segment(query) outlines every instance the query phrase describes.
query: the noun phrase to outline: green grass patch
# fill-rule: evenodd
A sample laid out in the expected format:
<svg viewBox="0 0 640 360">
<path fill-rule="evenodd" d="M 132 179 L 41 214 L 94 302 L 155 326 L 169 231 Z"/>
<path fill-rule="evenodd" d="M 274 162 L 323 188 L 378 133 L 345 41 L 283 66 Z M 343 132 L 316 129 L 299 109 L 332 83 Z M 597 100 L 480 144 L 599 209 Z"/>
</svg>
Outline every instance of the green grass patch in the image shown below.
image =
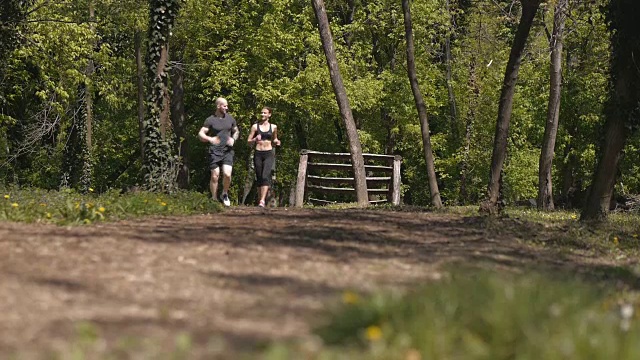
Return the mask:
<svg viewBox="0 0 640 360">
<path fill-rule="evenodd" d="M 599 287 L 569 279 L 559 279 L 539 274 L 511 275 L 473 270 L 455 272 L 414 292 L 403 294 L 380 294 L 364 297 L 354 293 L 345 293 L 341 305 L 329 314 L 326 325 L 316 331 L 321 340 L 316 344 L 276 344 L 267 350 L 265 358 L 273 360 L 302 358 L 313 359 L 537 359 L 640 359 L 640 327 L 638 316 L 639 300 L 631 296 L 622 297 Z"/>
<path fill-rule="evenodd" d="M 548 212 L 539 211 L 534 209 L 510 208 L 505 211 L 505 215 L 510 219 L 521 220 L 538 226 L 533 230 L 538 233 L 546 233 L 544 243 L 571 249 L 589 249 L 599 253 L 605 253 L 628 257 L 640 255 L 640 214 L 629 212 L 611 213 L 605 221 L 597 222 L 583 222 L 579 221 L 580 214 L 575 211 L 567 211 L 563 210 Z M 517 230 L 526 232 L 526 226 L 516 226 Z M 514 222 L 504 221 L 508 226 L 512 227 Z"/>
<path fill-rule="evenodd" d="M 61 225 L 78 224 L 90 224 L 95 222 L 153 215 L 183 215 L 218 212 L 222 210 L 220 204 L 211 200 L 208 194 L 193 192 L 178 192 L 171 194 L 160 194 L 147 192 L 123 193 L 118 190 L 113 190 L 100 194 L 89 193 L 83 194 L 71 190 L 55 191 L 27 188 L 29 189 L 5 188 L 0 191 L 0 220 L 33 223 L 49 223 Z"/>
</svg>

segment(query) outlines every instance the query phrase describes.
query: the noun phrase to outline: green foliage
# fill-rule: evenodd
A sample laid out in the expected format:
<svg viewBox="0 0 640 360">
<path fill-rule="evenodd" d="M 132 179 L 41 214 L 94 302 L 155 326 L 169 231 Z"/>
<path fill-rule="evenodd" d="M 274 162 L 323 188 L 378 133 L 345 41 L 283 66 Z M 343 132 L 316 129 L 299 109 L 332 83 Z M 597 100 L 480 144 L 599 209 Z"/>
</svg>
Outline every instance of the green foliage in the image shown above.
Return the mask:
<svg viewBox="0 0 640 360">
<path fill-rule="evenodd" d="M 503 193 L 506 198 L 515 201 L 530 199 L 536 199 L 537 195 L 539 151 L 532 149 L 527 146 L 517 148 L 511 148 L 509 154 L 509 159 L 507 164 L 505 164 L 504 170 L 505 174 L 503 180 Z"/>
<path fill-rule="evenodd" d="M 93 189 L 87 194 L 82 194 L 70 189 L 59 192 L 28 188 L 27 189 L 7 188 L 0 195 L 0 220 L 12 221 L 63 224 L 89 224 L 97 222 L 152 215 L 183 215 L 216 212 L 221 210 L 220 205 L 211 201 L 208 194 L 192 192 L 177 192 L 170 195 L 145 192 L 139 192 L 124 194 L 116 190 L 111 190 L 101 194 L 94 194 Z"/>
<path fill-rule="evenodd" d="M 640 347 L 635 339 L 640 333 L 640 325 L 633 309 L 638 307 L 637 299 L 615 296 L 591 285 L 574 280 L 540 274 L 512 275 L 467 269 L 454 271 L 440 279 L 408 294 L 378 294 L 363 296 L 349 292 L 343 293 L 343 304 L 330 315 L 326 325 L 317 330 L 325 345 L 313 350 L 292 346 L 285 352 L 282 347 L 274 347 L 272 359 L 293 359 L 299 357 L 329 359 L 423 359 L 437 358 L 494 359 L 564 359 L 569 358 L 616 359 L 633 359 L 640 356 Z"/>
<path fill-rule="evenodd" d="M 0 115 L 0 173 L 5 183 L 53 189 L 78 183 L 85 167 L 95 189 L 126 188 L 142 184 L 144 172 L 157 180 L 175 178 L 177 164 L 184 159 L 190 172 L 190 189 L 206 192 L 209 176 L 205 147 L 195 136 L 204 120 L 215 109 L 214 98 L 224 95 L 245 139 L 262 105 L 274 108 L 273 122 L 278 125 L 283 146 L 278 149 L 276 190 L 284 200 L 295 181 L 300 149 L 341 152 L 348 149 L 310 3 L 299 0 L 274 0 L 269 2 L 204 0 L 164 1 L 108 0 L 95 2 L 96 22 L 89 26 L 87 1 L 47 3 L 37 0 L 20 30 L 21 46 L 6 54 L 0 86 L 3 101 Z M 444 0 L 412 0 L 418 78 L 428 109 L 440 191 L 447 204 L 475 204 L 485 195 L 494 134 L 499 92 L 519 9 L 510 2 L 452 1 L 447 13 Z M 368 152 L 401 154 L 404 203 L 416 205 L 429 205 L 429 191 L 418 119 L 406 72 L 403 19 L 399 1 L 379 0 L 364 2 L 326 1 L 340 66 L 357 126 Z M 598 2 L 573 5 L 567 21 L 563 94 L 554 168 L 554 189 L 558 205 L 577 206 L 590 183 L 595 162 L 609 82 L 609 31 Z M 506 203 L 533 197 L 537 189 L 537 158 L 541 144 L 548 96 L 548 43 L 543 26 L 550 27 L 552 16 L 538 17 L 527 46 L 516 93 L 505 173 Z M 174 134 L 169 130 L 166 142 L 159 134 L 160 89 L 173 84 L 165 72 L 156 78 L 153 70 L 163 42 L 171 37 L 169 68 L 177 65 L 184 69 L 186 151 L 180 160 L 169 151 Z M 134 34 L 147 31 L 151 82 L 146 84 L 151 102 L 146 114 L 147 147 L 151 148 L 145 168 L 139 158 Z M 78 113 L 82 84 L 89 84 L 94 90 L 93 146 L 89 162 L 78 145 L 82 143 Z M 640 192 L 640 172 L 634 170 L 640 138 L 635 135 L 628 144 L 616 190 L 632 194 Z M 236 157 L 231 195 L 241 197 L 252 150 L 241 140 L 235 145 Z M 444 37 L 452 38 L 452 84 L 456 98 L 458 119 L 450 116 L 445 76 Z M 89 80 L 84 71 L 90 58 L 97 64 Z M 466 194 L 460 194 L 462 175 L 466 176 Z"/>
</svg>

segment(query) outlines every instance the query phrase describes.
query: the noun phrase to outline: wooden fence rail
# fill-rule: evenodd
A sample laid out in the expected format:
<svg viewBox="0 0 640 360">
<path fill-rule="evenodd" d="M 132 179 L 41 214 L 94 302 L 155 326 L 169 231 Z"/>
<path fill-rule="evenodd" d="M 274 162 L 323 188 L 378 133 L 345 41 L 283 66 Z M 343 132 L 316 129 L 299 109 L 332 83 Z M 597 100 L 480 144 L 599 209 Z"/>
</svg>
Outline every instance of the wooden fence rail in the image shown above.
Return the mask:
<svg viewBox="0 0 640 360">
<path fill-rule="evenodd" d="M 295 197 L 295 207 L 302 207 L 306 200 L 318 203 L 334 203 L 335 201 L 317 198 L 309 197 L 309 193 L 318 194 L 355 194 L 354 186 L 355 182 L 351 161 L 351 155 L 347 153 L 331 153 L 302 150 L 300 156 Z M 398 206 L 400 202 L 400 191 L 401 179 L 400 174 L 401 156 L 395 155 L 363 154 L 365 165 L 366 180 L 370 203 L 389 202 Z M 381 195 L 386 195 L 386 199 L 377 199 Z"/>
</svg>

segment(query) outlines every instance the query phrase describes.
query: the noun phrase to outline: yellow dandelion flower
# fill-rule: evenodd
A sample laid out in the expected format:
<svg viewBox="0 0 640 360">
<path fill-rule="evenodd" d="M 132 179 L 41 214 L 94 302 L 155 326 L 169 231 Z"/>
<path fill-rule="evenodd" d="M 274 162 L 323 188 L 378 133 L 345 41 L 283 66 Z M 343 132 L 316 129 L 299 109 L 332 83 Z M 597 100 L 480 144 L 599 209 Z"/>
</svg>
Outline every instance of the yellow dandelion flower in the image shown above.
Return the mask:
<svg viewBox="0 0 640 360">
<path fill-rule="evenodd" d="M 163 202 L 162 201 L 161 206 L 167 206 L 167 203 Z"/>
<path fill-rule="evenodd" d="M 380 327 L 375 325 L 372 325 L 366 328 L 366 336 L 368 340 L 372 341 L 376 341 L 381 339 L 382 335 L 382 331 Z"/>
<path fill-rule="evenodd" d="M 5 199 L 9 199 L 10 197 L 10 195 L 6 194 L 4 196 Z"/>
<path fill-rule="evenodd" d="M 94 192 L 94 189 L 90 187 L 88 190 L 90 191 L 88 192 Z"/>
<path fill-rule="evenodd" d="M 52 214 L 48 212 L 47 212 L 45 216 L 46 216 L 47 219 L 50 219 L 52 216 Z"/>
<path fill-rule="evenodd" d="M 15 208 L 16 208 L 20 205 L 17 203 L 12 203 L 11 206 Z"/>
<path fill-rule="evenodd" d="M 100 211 L 101 213 L 106 211 L 107 210 L 103 207 L 99 207 L 98 209 L 99 213 Z"/>
<path fill-rule="evenodd" d="M 343 303 L 348 304 L 354 304 L 358 303 L 359 299 L 358 295 L 356 293 L 349 291 L 345 291 L 342 296 Z"/>
</svg>

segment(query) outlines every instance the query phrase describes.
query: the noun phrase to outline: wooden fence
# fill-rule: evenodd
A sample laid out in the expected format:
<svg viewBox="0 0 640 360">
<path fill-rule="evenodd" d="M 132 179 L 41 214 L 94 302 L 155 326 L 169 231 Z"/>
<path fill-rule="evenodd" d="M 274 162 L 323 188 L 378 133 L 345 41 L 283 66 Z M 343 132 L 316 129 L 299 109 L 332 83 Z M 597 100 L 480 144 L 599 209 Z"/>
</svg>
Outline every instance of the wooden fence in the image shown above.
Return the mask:
<svg viewBox="0 0 640 360">
<path fill-rule="evenodd" d="M 315 203 L 333 203 L 337 202 L 309 196 L 310 192 L 315 196 L 322 194 L 356 194 L 354 186 L 355 182 L 351 160 L 351 155 L 347 153 L 331 153 L 301 150 L 295 197 L 295 207 L 302 207 L 306 200 Z M 376 203 L 389 202 L 398 206 L 400 202 L 400 191 L 401 179 L 400 174 L 401 156 L 393 155 L 363 154 L 368 192 L 370 203 Z"/>
</svg>

